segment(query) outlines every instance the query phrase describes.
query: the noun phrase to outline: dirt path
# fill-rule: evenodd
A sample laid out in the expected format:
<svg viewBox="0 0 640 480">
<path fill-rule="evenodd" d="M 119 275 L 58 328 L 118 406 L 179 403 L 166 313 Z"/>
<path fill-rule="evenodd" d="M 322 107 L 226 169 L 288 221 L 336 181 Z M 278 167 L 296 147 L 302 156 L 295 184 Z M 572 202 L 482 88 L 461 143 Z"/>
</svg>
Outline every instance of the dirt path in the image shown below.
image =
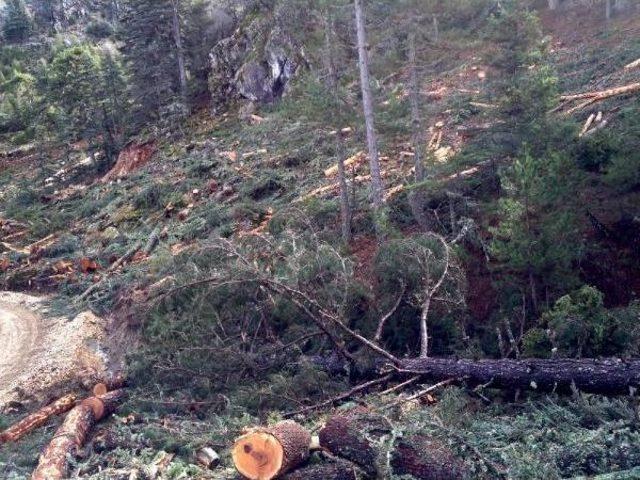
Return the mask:
<svg viewBox="0 0 640 480">
<path fill-rule="evenodd" d="M 97 381 L 103 381 L 115 367 L 108 344 L 106 321 L 87 311 L 72 318 L 54 315 L 48 310 L 45 300 L 32 296 L 8 292 L 0 292 L 0 411 L 12 402 L 29 403 L 42 403 L 74 389 L 86 389 Z"/>
<path fill-rule="evenodd" d="M 29 368 L 30 361 L 35 354 L 36 348 L 39 343 L 40 325 L 39 317 L 32 312 L 14 303 L 0 302 L 0 392 Z"/>
</svg>

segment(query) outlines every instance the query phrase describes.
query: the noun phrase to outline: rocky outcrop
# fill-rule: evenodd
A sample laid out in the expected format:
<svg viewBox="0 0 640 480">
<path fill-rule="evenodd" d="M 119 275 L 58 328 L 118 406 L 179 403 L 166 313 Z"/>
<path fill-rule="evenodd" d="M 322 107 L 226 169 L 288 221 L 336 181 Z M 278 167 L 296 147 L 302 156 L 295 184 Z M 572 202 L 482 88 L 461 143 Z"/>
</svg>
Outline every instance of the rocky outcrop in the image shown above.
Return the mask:
<svg viewBox="0 0 640 480">
<path fill-rule="evenodd" d="M 284 95 L 291 81 L 301 67 L 306 65 L 303 48 L 282 28 L 259 18 L 248 25 L 239 27 L 231 36 L 218 42 L 210 53 L 211 71 L 209 83 L 215 110 L 234 98 L 241 98 L 257 104 L 272 103 Z"/>
</svg>

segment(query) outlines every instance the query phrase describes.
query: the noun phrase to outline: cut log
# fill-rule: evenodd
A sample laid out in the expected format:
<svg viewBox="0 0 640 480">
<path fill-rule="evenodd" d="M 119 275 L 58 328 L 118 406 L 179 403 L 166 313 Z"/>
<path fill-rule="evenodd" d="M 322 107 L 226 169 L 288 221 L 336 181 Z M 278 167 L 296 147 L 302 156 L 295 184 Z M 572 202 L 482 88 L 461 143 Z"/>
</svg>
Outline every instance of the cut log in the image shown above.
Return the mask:
<svg viewBox="0 0 640 480">
<path fill-rule="evenodd" d="M 356 467 L 352 464 L 343 460 L 336 459 L 312 465 L 298 469 L 293 472 L 282 477 L 282 480 L 358 480 Z"/>
<path fill-rule="evenodd" d="M 78 449 L 82 447 L 86 441 L 89 432 L 97 422 L 114 411 L 124 398 L 124 390 L 117 390 L 100 397 L 91 397 L 85 400 L 71 411 L 56 432 L 53 439 L 40 456 L 39 463 L 32 476 L 32 480 L 59 480 L 68 477 L 68 461 L 70 457 L 76 454 Z"/>
<path fill-rule="evenodd" d="M 220 462 L 220 457 L 216 451 L 209 447 L 205 447 L 198 450 L 195 455 L 196 461 L 206 469 L 212 469 L 216 467 Z"/>
<path fill-rule="evenodd" d="M 400 361 L 398 366 L 402 372 L 416 374 L 437 381 L 453 378 L 459 379 L 475 385 L 487 385 L 492 388 L 519 389 L 564 393 L 569 393 L 575 388 L 583 392 L 610 395 L 623 395 L 635 392 L 640 386 L 640 359 L 627 360 L 617 359 L 527 359 L 476 360 L 447 358 L 414 358 Z"/>
<path fill-rule="evenodd" d="M 450 449 L 437 440 L 419 435 L 415 435 L 401 439 L 394 447 L 391 458 L 391 464 L 394 475 L 409 475 L 418 480 L 459 480 L 472 478 L 469 470 L 461 460 L 453 455 Z"/>
<path fill-rule="evenodd" d="M 588 92 L 580 94 L 568 95 L 564 95 L 559 98 L 563 101 L 566 100 L 591 99 L 596 98 L 600 100 L 611 97 L 621 95 L 628 93 L 632 93 L 640 90 L 640 82 L 623 86 L 601 91 L 592 92 Z"/>
<path fill-rule="evenodd" d="M 77 397 L 74 395 L 67 395 L 32 414 L 0 433 L 0 444 L 4 443 L 15 442 L 34 430 L 48 422 L 50 418 L 60 415 L 69 411 L 75 406 Z"/>
<path fill-rule="evenodd" d="M 421 435 L 413 435 L 396 441 L 388 453 L 384 440 L 392 431 L 392 426 L 386 418 L 367 409 L 359 407 L 331 417 L 320 433 L 321 446 L 335 456 L 349 461 L 361 468 L 366 478 L 388 478 L 398 476 L 409 475 L 418 480 L 454 480 L 472 478 L 463 461 L 459 459 L 445 446 L 437 440 Z M 387 469 L 388 459 L 390 459 L 391 473 Z"/>
<path fill-rule="evenodd" d="M 232 450 L 232 457 L 237 470 L 246 478 L 252 480 L 270 480 L 291 471 L 306 461 L 309 456 L 309 450 L 312 438 L 309 432 L 294 421 L 283 421 L 271 427 L 255 429 L 237 439 Z"/>
<path fill-rule="evenodd" d="M 391 426 L 384 416 L 375 414 L 362 406 L 331 417 L 319 433 L 320 445 L 332 454 L 358 465 L 367 477 L 381 477 L 384 472 L 378 472 L 378 457 L 380 453 L 376 445 L 377 440 L 391 432 Z"/>
</svg>

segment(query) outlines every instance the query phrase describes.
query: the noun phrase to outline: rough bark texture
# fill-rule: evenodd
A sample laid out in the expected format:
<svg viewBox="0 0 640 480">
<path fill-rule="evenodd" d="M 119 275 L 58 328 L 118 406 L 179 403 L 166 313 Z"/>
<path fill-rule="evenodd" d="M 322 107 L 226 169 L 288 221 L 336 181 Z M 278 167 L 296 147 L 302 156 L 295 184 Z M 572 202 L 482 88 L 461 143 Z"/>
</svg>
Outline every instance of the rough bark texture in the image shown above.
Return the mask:
<svg viewBox="0 0 640 480">
<path fill-rule="evenodd" d="M 39 427 L 47 423 L 51 417 L 57 416 L 67 412 L 75 406 L 77 397 L 74 395 L 68 395 L 61 398 L 49 405 L 28 416 L 22 420 L 10 427 L 0 434 L 0 444 L 5 443 L 14 442 L 18 440 Z"/>
<path fill-rule="evenodd" d="M 461 460 L 454 456 L 450 450 L 438 441 L 427 437 L 415 435 L 398 441 L 392 454 L 391 463 L 394 475 L 410 475 L 419 480 L 455 480 L 472 478 L 469 471 Z"/>
<path fill-rule="evenodd" d="M 399 367 L 406 372 L 423 375 L 434 380 L 442 380 L 451 378 L 464 380 L 472 384 L 486 384 L 491 388 L 524 389 L 542 391 L 571 392 L 573 386 L 584 392 L 613 395 L 620 394 L 625 395 L 640 387 L 640 360 L 604 359 L 573 359 L 473 360 L 463 359 L 421 358 L 401 361 Z"/>
<path fill-rule="evenodd" d="M 68 458 L 76 454 L 78 449 L 82 447 L 86 441 L 88 433 L 99 420 L 114 411 L 124 398 L 123 390 L 117 390 L 100 397 L 92 397 L 84 401 L 70 412 L 63 423 L 56 432 L 52 440 L 40 457 L 38 466 L 32 476 L 32 480 L 58 480 L 68 477 Z"/>
<path fill-rule="evenodd" d="M 309 449 L 311 442 L 311 434 L 303 427 L 293 421 L 288 420 L 280 422 L 272 427 L 267 429 L 266 432 L 272 435 L 279 441 L 283 448 L 284 452 L 284 457 L 280 474 L 290 471 L 305 462 L 309 456 Z"/>
<path fill-rule="evenodd" d="M 352 463 L 337 459 L 336 460 L 324 462 L 307 466 L 297 470 L 283 477 L 282 480 L 358 480 L 356 469 Z"/>
<path fill-rule="evenodd" d="M 367 476 L 374 477 L 378 475 L 378 463 L 379 451 L 374 442 L 382 436 L 390 432 L 391 427 L 384 417 L 372 413 L 364 408 L 358 408 L 330 417 L 325 426 L 319 433 L 320 445 L 334 455 L 350 461 L 359 466 Z"/>
<path fill-rule="evenodd" d="M 373 101 L 370 82 L 369 63 L 367 51 L 368 47 L 366 35 L 365 22 L 362 0 L 354 0 L 355 11 L 359 65 L 362 94 L 363 108 L 365 120 L 370 163 L 371 177 L 372 202 L 375 210 L 381 209 L 383 204 L 383 186 L 379 162 L 379 156 L 377 142 L 377 135 L 375 130 L 374 117 Z"/>
</svg>

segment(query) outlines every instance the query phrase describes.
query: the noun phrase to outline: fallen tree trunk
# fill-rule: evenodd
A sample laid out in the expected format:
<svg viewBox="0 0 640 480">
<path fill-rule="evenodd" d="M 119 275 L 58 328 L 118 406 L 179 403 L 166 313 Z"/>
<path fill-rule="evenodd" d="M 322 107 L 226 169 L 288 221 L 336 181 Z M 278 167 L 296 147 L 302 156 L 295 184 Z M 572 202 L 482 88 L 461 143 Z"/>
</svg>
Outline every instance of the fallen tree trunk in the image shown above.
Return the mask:
<svg viewBox="0 0 640 480">
<path fill-rule="evenodd" d="M 336 460 L 328 461 L 304 467 L 282 477 L 282 480 L 358 480 L 357 470 L 352 463 L 337 459 Z"/>
<path fill-rule="evenodd" d="M 40 457 L 38 466 L 32 476 L 32 480 L 59 480 L 68 477 L 68 461 L 86 441 L 89 432 L 97 422 L 113 412 L 122 401 L 124 397 L 124 390 L 117 390 L 99 397 L 91 397 L 85 400 L 71 411 L 56 432 L 52 440 Z"/>
<path fill-rule="evenodd" d="M 491 388 L 523 389 L 569 393 L 575 388 L 584 392 L 611 395 L 620 395 L 631 394 L 640 387 L 640 359 L 627 360 L 619 359 L 530 359 L 473 360 L 449 358 L 416 358 L 399 361 L 398 367 L 403 372 L 422 376 L 438 381 L 453 378 L 477 385 L 487 385 Z"/>
<path fill-rule="evenodd" d="M 77 397 L 74 395 L 68 395 L 61 398 L 47 406 L 28 416 L 22 420 L 8 428 L 0 434 L 0 444 L 4 443 L 15 442 L 34 430 L 48 422 L 50 418 L 60 415 L 69 411 L 75 406 Z"/>
<path fill-rule="evenodd" d="M 384 416 L 372 412 L 364 408 L 360 407 L 331 417 L 319 434 L 321 447 L 337 457 L 345 459 L 359 466 L 366 478 L 389 478 L 393 476 L 409 475 L 418 480 L 457 480 L 471 478 L 470 472 L 462 460 L 456 457 L 451 450 L 435 439 L 422 435 L 414 435 L 404 438 L 398 438 L 390 446 L 387 441 L 394 428 Z M 389 466 L 387 464 L 386 458 L 390 459 Z"/>
<path fill-rule="evenodd" d="M 237 439 L 232 450 L 232 457 L 237 470 L 245 477 L 251 480 L 270 480 L 291 471 L 305 462 L 309 457 L 312 438 L 309 432 L 294 421 L 283 421 L 271 427 L 255 429 Z"/>
</svg>

